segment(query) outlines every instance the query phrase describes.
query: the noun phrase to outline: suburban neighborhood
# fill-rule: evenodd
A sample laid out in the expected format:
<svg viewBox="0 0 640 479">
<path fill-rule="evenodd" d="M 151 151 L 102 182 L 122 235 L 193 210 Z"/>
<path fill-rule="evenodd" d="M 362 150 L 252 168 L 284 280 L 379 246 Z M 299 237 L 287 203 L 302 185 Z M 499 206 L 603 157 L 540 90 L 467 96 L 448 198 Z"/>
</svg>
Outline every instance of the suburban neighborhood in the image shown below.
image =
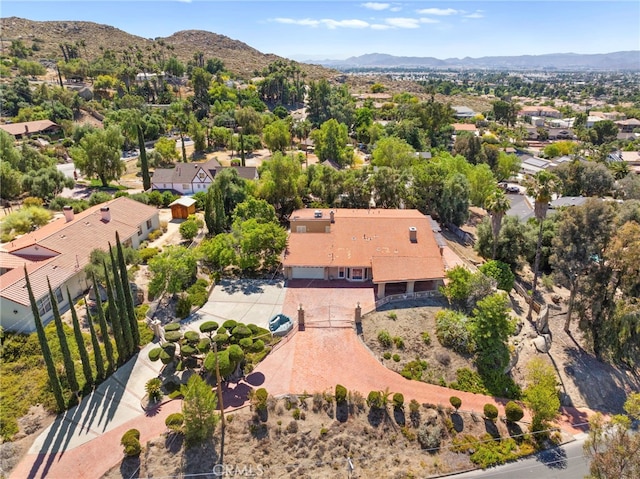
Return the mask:
<svg viewBox="0 0 640 479">
<path fill-rule="evenodd" d="M 254 477 L 438 477 L 472 471 L 498 473 L 535 457 L 537 477 L 633 478 L 639 471 L 640 369 L 640 68 L 541 68 L 427 67 L 414 58 L 409 66 L 343 64 L 341 69 L 264 54 L 237 40 L 195 29 L 152 40 L 93 22 L 36 21 L 13 17 L 0 19 L 0 197 L 0 478 Z M 433 9 L 423 15 L 448 16 L 455 12 Z M 391 7 L 378 4 L 362 8 L 381 11 Z M 515 56 L 501 61 L 521 65 Z M 620 51 L 606 65 L 624 57 Z"/>
</svg>

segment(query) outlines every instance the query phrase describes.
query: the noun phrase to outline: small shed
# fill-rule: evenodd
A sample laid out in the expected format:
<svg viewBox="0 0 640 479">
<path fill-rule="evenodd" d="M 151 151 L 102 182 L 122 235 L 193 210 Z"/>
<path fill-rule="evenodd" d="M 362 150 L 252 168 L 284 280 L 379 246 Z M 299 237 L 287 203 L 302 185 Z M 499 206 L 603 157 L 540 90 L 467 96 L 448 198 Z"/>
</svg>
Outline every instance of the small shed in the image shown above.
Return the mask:
<svg viewBox="0 0 640 479">
<path fill-rule="evenodd" d="M 170 204 L 171 211 L 172 215 L 172 219 L 186 219 L 190 214 L 195 214 L 196 208 L 196 200 L 190 197 L 183 196 Z"/>
</svg>

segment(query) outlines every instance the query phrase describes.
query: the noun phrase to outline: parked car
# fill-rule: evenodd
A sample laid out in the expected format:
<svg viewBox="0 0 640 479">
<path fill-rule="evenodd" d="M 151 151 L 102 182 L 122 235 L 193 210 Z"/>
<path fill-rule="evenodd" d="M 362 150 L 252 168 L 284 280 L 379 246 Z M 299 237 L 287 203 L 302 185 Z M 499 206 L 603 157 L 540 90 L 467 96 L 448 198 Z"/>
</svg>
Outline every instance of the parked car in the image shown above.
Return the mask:
<svg viewBox="0 0 640 479">
<path fill-rule="evenodd" d="M 520 187 L 514 185 L 510 185 L 506 187 L 506 192 L 509 193 L 520 193 Z"/>
</svg>

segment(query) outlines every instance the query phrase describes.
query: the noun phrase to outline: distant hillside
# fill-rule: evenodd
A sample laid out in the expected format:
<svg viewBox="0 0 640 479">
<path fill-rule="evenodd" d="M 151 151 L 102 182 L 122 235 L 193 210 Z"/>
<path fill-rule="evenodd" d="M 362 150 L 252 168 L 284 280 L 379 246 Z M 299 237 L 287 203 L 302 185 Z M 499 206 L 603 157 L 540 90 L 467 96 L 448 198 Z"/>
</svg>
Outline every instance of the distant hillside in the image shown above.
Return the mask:
<svg viewBox="0 0 640 479">
<path fill-rule="evenodd" d="M 260 70 L 281 57 L 270 54 L 264 54 L 242 42 L 210 32 L 196 30 L 180 31 L 166 38 L 148 39 L 131 34 L 110 26 L 85 21 L 50 21 L 40 22 L 14 17 L 0 18 L 0 44 L 4 53 L 14 39 L 21 39 L 29 48 L 36 39 L 40 47 L 36 60 L 43 59 L 61 60 L 63 56 L 59 45 L 63 43 L 81 43 L 80 52 L 81 57 L 91 60 L 101 56 L 103 50 L 109 49 L 119 52 L 126 50 L 134 51 L 138 48 L 146 58 L 161 49 L 162 42 L 169 47 L 167 54 L 175 54 L 178 59 L 185 63 L 192 59 L 195 52 L 202 51 L 205 58 L 221 58 L 228 70 L 245 78 L 253 76 L 254 70 Z M 310 78 L 329 77 L 336 73 L 318 65 L 299 64 Z"/>
<path fill-rule="evenodd" d="M 401 57 L 385 54 L 373 53 L 341 60 L 324 60 L 316 62 L 323 65 L 341 70 L 357 68 L 424 68 L 435 69 L 439 68 L 496 69 L 509 69 L 513 70 L 534 69 L 579 70 L 619 70 L 640 71 L 640 51 L 625 51 L 602 54 L 586 54 L 562 53 L 539 55 L 505 56 L 496 56 L 476 58 L 467 57 L 460 59 L 456 58 L 440 59 L 429 57 Z"/>
</svg>

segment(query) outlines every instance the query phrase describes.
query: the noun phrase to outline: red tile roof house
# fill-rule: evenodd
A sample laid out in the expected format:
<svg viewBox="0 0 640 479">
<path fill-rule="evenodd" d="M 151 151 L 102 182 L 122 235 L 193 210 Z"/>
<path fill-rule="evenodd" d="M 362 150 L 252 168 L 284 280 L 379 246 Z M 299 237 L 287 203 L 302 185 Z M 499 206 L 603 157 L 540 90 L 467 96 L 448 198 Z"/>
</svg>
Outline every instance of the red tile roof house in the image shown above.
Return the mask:
<svg viewBox="0 0 640 479">
<path fill-rule="evenodd" d="M 23 136 L 28 136 L 32 134 L 50 134 L 58 132 L 62 128 L 58 125 L 50 120 L 38 120 L 36 121 L 16 123 L 0 125 L 0 128 L 10 134 L 17 138 L 21 138 Z"/>
<path fill-rule="evenodd" d="M 149 233 L 159 227 L 159 218 L 157 209 L 125 197 L 121 197 L 101 204 L 75 215 L 70 208 L 65 209 L 64 216 L 30 233 L 0 246 L 0 324 L 5 330 L 26 333 L 34 331 L 35 327 L 24 276 L 24 267 L 26 266 L 43 323 L 47 323 L 53 318 L 46 279 L 49 278 L 62 312 L 69 307 L 66 291 L 67 286 L 74 299 L 90 287 L 83 268 L 88 264 L 91 251 L 98 248 L 107 250 L 109 242 L 115 246 L 115 235 L 117 231 L 122 244 L 136 248 L 147 238 Z"/>
<path fill-rule="evenodd" d="M 435 290 L 443 284 L 444 272 L 443 250 L 436 240 L 431 218 L 416 210 L 354 209 L 315 210 L 311 209 L 302 209 L 293 212 L 290 218 L 291 230 L 283 259 L 285 276 L 289 279 L 345 280 L 351 282 L 369 283 L 377 287 L 377 298 L 382 298 L 389 294 L 400 294 Z"/>
</svg>

